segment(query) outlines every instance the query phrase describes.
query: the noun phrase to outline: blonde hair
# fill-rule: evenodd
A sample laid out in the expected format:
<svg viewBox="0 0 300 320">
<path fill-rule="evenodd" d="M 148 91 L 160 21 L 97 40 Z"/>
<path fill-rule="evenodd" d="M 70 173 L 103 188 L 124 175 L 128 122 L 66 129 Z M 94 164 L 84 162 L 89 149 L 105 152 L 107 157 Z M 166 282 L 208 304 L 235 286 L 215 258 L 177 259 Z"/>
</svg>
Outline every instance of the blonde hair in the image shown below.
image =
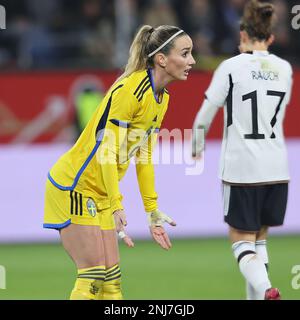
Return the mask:
<svg viewBox="0 0 300 320">
<path fill-rule="evenodd" d="M 178 27 L 166 25 L 163 25 L 156 28 L 155 29 L 149 25 L 145 25 L 140 28 L 135 37 L 131 45 L 129 52 L 129 58 L 124 72 L 116 81 L 116 82 L 121 80 L 129 76 L 134 72 L 146 69 L 148 67 L 154 67 L 154 55 L 149 58 L 148 55 L 149 54 L 158 48 L 171 37 L 180 30 Z M 182 32 L 166 45 L 157 52 L 161 52 L 167 55 L 173 46 L 176 38 L 187 34 Z"/>
<path fill-rule="evenodd" d="M 255 40 L 261 41 L 268 40 L 272 33 L 272 29 L 274 21 L 274 6 L 270 3 L 265 2 L 263 3 L 256 0 L 252 0 L 247 3 L 245 7 L 243 16 L 240 25 L 240 30 L 248 33 L 249 37 Z"/>
</svg>

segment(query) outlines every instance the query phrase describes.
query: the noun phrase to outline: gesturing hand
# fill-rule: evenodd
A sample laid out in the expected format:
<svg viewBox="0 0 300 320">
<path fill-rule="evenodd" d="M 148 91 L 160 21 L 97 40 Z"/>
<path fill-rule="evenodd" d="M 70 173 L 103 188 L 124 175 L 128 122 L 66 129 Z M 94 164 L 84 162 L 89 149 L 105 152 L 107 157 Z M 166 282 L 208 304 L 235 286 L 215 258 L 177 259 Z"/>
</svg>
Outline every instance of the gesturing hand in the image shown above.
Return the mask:
<svg viewBox="0 0 300 320">
<path fill-rule="evenodd" d="M 148 213 L 147 214 L 148 222 L 150 229 L 151 234 L 153 238 L 162 248 L 167 250 L 171 248 L 172 245 L 167 233 L 166 232 L 163 226 L 163 225 L 166 221 L 168 223 L 172 226 L 176 226 L 175 220 L 174 222 L 172 218 L 171 218 L 159 210 L 157 209 L 153 211 Z"/>
</svg>

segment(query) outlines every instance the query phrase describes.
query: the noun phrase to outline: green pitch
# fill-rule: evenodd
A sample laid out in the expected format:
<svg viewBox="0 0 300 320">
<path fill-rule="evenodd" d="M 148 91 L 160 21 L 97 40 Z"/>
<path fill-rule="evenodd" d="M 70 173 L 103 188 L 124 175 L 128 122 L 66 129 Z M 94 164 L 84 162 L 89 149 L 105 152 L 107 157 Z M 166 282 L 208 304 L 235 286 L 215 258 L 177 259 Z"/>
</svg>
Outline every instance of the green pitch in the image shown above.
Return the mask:
<svg viewBox="0 0 300 320">
<path fill-rule="evenodd" d="M 244 299 L 244 282 L 232 255 L 230 245 L 227 239 L 223 238 L 207 239 L 181 239 L 173 240 L 173 248 L 168 252 L 162 250 L 155 243 L 148 241 L 136 241 L 135 248 L 130 249 L 121 244 L 121 266 L 123 277 L 123 289 L 125 299 Z M 0 264 L 6 268 L 6 290 L 0 289 L 0 299 L 68 299 L 69 294 L 72 289 L 76 273 L 75 267 L 61 246 L 57 244 L 35 244 L 31 245 L 0 245 Z M 270 274 L 273 285 L 280 288 L 284 299 L 300 299 L 300 289 L 293 289 L 291 284 L 293 276 L 291 270 L 294 265 L 300 265 L 299 247 L 300 243 L 300 236 L 291 236 L 287 237 L 273 237 L 269 239 Z"/>
</svg>

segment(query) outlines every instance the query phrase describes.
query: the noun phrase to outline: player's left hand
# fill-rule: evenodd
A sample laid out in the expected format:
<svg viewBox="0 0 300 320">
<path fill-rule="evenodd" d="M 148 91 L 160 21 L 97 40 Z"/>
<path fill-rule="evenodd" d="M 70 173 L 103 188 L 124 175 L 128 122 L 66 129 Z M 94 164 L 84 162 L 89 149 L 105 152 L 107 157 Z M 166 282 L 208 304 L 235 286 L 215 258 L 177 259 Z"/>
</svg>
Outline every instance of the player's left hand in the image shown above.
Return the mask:
<svg viewBox="0 0 300 320">
<path fill-rule="evenodd" d="M 176 226 L 176 222 L 170 217 L 161 211 L 157 209 L 155 210 L 147 213 L 148 225 L 149 223 L 150 231 L 151 233 L 153 238 L 162 248 L 167 250 L 171 248 L 172 245 L 168 236 L 168 235 L 162 225 L 166 222 L 172 226 Z"/>
<path fill-rule="evenodd" d="M 168 236 L 168 235 L 162 226 L 151 226 L 150 229 L 151 234 L 156 243 L 157 243 L 161 246 L 160 247 L 166 250 L 169 250 L 172 246 L 171 242 Z"/>
</svg>

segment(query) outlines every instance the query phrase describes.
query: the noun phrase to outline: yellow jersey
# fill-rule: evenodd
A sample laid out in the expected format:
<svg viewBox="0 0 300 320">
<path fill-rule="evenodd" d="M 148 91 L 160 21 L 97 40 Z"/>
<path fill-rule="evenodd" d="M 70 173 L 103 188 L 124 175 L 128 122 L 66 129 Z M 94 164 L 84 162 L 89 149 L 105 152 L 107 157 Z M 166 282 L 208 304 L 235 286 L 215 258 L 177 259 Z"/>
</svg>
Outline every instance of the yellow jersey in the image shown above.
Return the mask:
<svg viewBox="0 0 300 320">
<path fill-rule="evenodd" d="M 154 174 L 152 159 L 152 152 L 157 135 L 168 106 L 169 97 L 168 91 L 164 89 L 159 96 L 155 95 L 151 69 L 135 72 L 126 78 L 115 83 L 110 89 L 93 115 L 74 146 L 57 161 L 49 172 L 48 177 L 54 186 L 62 190 L 73 190 L 79 193 L 95 198 L 104 208 L 111 207 L 112 212 L 119 209 L 123 209 L 122 202 L 122 196 L 119 190 L 119 181 L 125 174 L 131 157 L 136 156 L 136 169 L 139 186 L 146 212 L 157 210 L 157 195 L 155 191 Z"/>
</svg>

